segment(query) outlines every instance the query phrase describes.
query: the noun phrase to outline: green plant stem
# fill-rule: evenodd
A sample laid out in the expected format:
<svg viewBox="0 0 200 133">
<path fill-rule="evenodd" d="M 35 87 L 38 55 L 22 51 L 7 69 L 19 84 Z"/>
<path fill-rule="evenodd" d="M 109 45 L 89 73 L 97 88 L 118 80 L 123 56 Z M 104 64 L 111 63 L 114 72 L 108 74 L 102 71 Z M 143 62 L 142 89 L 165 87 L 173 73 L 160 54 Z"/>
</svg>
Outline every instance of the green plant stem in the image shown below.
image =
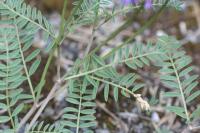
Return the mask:
<svg viewBox="0 0 200 133">
<path fill-rule="evenodd" d="M 137 14 L 140 13 L 140 12 L 143 8 L 143 3 L 138 10 L 134 13 L 133 14 L 132 16 L 128 18 L 128 20 L 113 32 L 103 41 L 102 42 L 100 46 L 95 49 L 94 48 L 94 52 L 95 52 L 103 46 L 107 44 L 108 42 L 114 38 L 121 32 L 130 26 L 133 22 Z"/>
<path fill-rule="evenodd" d="M 94 36 L 96 29 L 98 21 L 98 17 L 99 7 L 99 3 L 97 7 L 95 10 L 95 19 L 93 23 L 92 30 L 92 34 L 90 40 L 86 49 L 86 51 L 84 55 L 84 57 L 88 56 L 89 51 L 90 53 L 90 47 L 91 49 L 94 40 Z"/>
<path fill-rule="evenodd" d="M 40 80 L 40 83 L 37 85 L 43 84 L 41 87 L 40 85 L 37 91 L 37 102 L 39 98 L 44 84 L 45 83 L 45 79 L 50 65 L 52 61 L 54 54 L 54 53 L 59 45 L 63 42 L 64 39 L 67 34 L 65 34 L 65 28 L 68 27 L 71 22 L 72 20 L 73 22 L 73 18 L 75 14 L 80 7 L 83 1 L 84 0 L 80 0 L 78 5 L 74 8 L 70 16 L 67 20 L 67 22 L 65 19 L 66 9 L 68 1 L 69 0 L 65 0 L 64 2 L 64 6 L 62 12 L 61 25 L 59 30 L 59 34 L 57 38 L 54 40 L 53 47 L 51 51 L 46 64 Z"/>
<path fill-rule="evenodd" d="M 109 84 L 115 87 L 119 88 L 128 93 L 134 97 L 136 97 L 136 94 L 134 93 L 130 90 L 122 86 L 109 81 L 96 77 L 92 76 L 90 76 L 92 79 L 97 80 L 104 83 Z"/>
<path fill-rule="evenodd" d="M 131 42 L 135 37 L 143 32 L 144 32 L 145 29 L 152 25 L 155 21 L 162 13 L 167 5 L 169 1 L 170 0 L 166 0 L 164 4 L 153 17 L 152 15 L 148 20 L 137 32 L 132 34 L 126 41 L 113 49 L 107 54 L 102 58 L 106 58 L 108 57 L 113 53 L 117 51 L 119 49 Z"/>
<path fill-rule="evenodd" d="M 60 42 L 61 44 L 63 39 L 65 28 L 65 19 L 66 9 L 68 1 L 69 0 L 65 0 L 64 2 L 64 6 L 62 11 L 61 24 L 59 31 L 59 35 L 58 36 L 54 41 L 53 45 L 53 49 L 51 51 L 46 64 L 44 70 L 42 74 L 42 77 L 41 77 L 39 85 L 42 83 L 43 83 L 47 82 L 45 80 L 48 70 L 53 58 L 55 52 L 57 48 L 60 44 Z M 40 86 L 37 92 L 37 95 L 36 98 L 38 102 L 43 86 Z"/>
</svg>

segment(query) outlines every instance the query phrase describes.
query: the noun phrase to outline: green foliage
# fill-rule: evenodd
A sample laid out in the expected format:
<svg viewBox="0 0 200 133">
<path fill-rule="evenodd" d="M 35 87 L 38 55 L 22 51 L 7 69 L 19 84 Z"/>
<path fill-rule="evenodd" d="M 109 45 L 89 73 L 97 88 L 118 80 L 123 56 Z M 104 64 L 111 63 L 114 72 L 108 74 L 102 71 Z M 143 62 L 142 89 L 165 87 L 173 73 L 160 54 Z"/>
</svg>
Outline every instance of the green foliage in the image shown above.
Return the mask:
<svg viewBox="0 0 200 133">
<path fill-rule="evenodd" d="M 63 133 L 65 132 L 63 128 L 63 127 L 59 122 L 52 125 L 49 124 L 45 125 L 44 126 L 44 121 L 43 121 L 39 123 L 37 122 L 32 126 L 31 130 L 27 131 L 27 129 L 25 129 L 25 132 L 28 133 Z"/>
<path fill-rule="evenodd" d="M 43 30 L 44 32 L 43 37 L 45 41 L 49 39 L 50 38 L 55 39 L 55 33 L 51 25 L 47 20 L 41 13 L 40 11 L 33 7 L 33 8 L 23 2 L 25 0 L 1 0 L 0 3 L 0 8 L 1 24 L 16 24 L 19 30 L 27 28 L 28 34 L 29 35 L 33 35 L 39 30 Z M 23 41 L 28 41 L 30 42 L 27 42 L 30 47 L 31 43 L 31 38 L 34 36 L 28 36 L 30 37 Z M 52 44 L 48 44 L 47 49 L 48 52 Z M 16 21 L 13 23 L 14 19 Z M 25 33 L 24 34 L 25 36 Z"/>
<path fill-rule="evenodd" d="M 10 19 L 4 20 L 5 22 L 6 20 L 6 24 L 13 23 L 12 19 L 16 19 L 16 23 L 17 22 L 19 27 L 22 28 L 27 27 L 28 23 L 29 24 L 30 28 L 34 26 L 36 29 L 34 30 L 41 29 L 45 31 L 47 35 L 45 35 L 45 36 L 49 35 L 53 37 L 55 37 L 54 32 L 51 26 L 48 21 L 47 21 L 45 17 L 43 17 L 40 11 L 39 11 L 35 8 L 30 7 L 30 6 L 25 4 L 23 1 L 24 0 L 1 0 L 0 2 L 1 18 L 2 16 Z M 1 21 L 3 22 L 2 19 Z"/>
<path fill-rule="evenodd" d="M 135 81 L 139 79 L 139 76 L 135 74 L 130 73 L 125 75 L 121 75 L 114 69 L 115 68 L 111 66 L 109 67 L 108 67 L 99 71 L 97 71 L 91 76 L 90 77 L 94 80 L 104 83 L 105 86 L 104 91 L 104 98 L 106 102 L 108 99 L 109 92 L 112 85 L 113 90 L 113 94 L 115 101 L 118 101 L 119 93 L 120 90 L 121 94 L 127 97 L 130 97 L 128 96 L 133 95 L 134 92 L 144 87 L 144 84 L 135 82 Z M 102 61 L 101 58 L 95 55 L 94 54 L 91 58 L 91 64 L 97 69 L 105 66 L 105 62 Z M 109 63 L 108 65 L 110 65 Z"/>
<path fill-rule="evenodd" d="M 200 95 L 200 91 L 199 90 L 195 91 L 194 89 L 198 84 L 198 80 L 197 82 L 198 75 L 193 75 L 190 73 L 193 69 L 193 68 L 190 64 L 192 60 L 191 59 L 187 54 L 186 56 L 184 50 L 179 50 L 181 46 L 174 38 L 166 36 L 159 38 L 159 42 L 157 43 L 161 43 L 164 44 L 167 49 L 166 50 L 166 58 L 162 64 L 161 63 L 162 69 L 160 70 L 161 74 L 160 78 L 162 83 L 166 86 L 173 89 L 173 91 L 163 93 L 164 97 L 168 97 L 172 98 L 175 97 L 180 98 L 182 102 L 182 106 L 168 106 L 167 109 L 186 119 L 187 119 L 188 123 L 190 121 L 190 117 L 187 108 L 187 104 L 191 103 L 194 99 Z"/>
<path fill-rule="evenodd" d="M 71 133 L 73 130 L 77 133 L 84 129 L 87 131 L 89 131 L 88 127 L 92 127 L 96 126 L 95 118 L 94 116 L 96 103 L 93 101 L 96 97 L 96 92 L 93 91 L 98 89 L 97 88 L 89 89 L 83 91 L 83 89 L 84 83 L 83 85 L 79 85 L 77 86 L 78 82 L 77 84 L 74 84 L 73 88 L 69 89 L 74 91 L 70 92 L 66 100 L 71 105 L 68 107 L 64 108 L 64 112 L 63 119 L 61 123 L 66 127 L 66 131 Z M 88 78 L 89 82 L 94 82 L 92 80 Z M 72 129 L 72 131 L 68 130 L 71 129 Z M 95 82 L 94 84 L 96 84 Z"/>
<path fill-rule="evenodd" d="M 3 123 L 11 122 L 13 129 L 17 128 L 17 124 L 19 123 L 17 119 L 19 113 L 23 111 L 24 103 L 22 100 L 35 99 L 34 89 L 31 81 L 31 77 L 36 71 L 39 66 L 40 62 L 40 58 L 37 58 L 41 50 L 37 49 L 31 53 L 29 51 L 33 41 L 35 33 L 42 29 L 45 33 L 44 35 L 47 40 L 48 36 L 54 37 L 52 28 L 46 19 L 42 16 L 40 12 L 33 8 L 24 4 L 22 0 L 8 0 L 4 1 L 0 0 L 0 17 L 1 15 L 0 24 L 0 49 L 1 53 L 0 58 L 1 62 L 0 63 L 0 71 L 1 75 L 0 86 L 0 91 L 1 95 L 0 104 L 1 105 L 0 109 L 5 110 L 7 114 L 0 116 L 0 122 Z M 25 93 L 21 86 L 26 80 L 30 89 L 31 95 Z M 29 52 L 29 55 L 24 53 Z"/>
<path fill-rule="evenodd" d="M 84 0 L 79 9 L 76 13 L 77 17 L 76 16 L 74 21 L 76 26 L 77 25 L 84 25 L 94 23 L 99 18 L 96 18 L 96 17 L 98 13 L 98 16 L 102 14 L 102 17 L 106 17 L 108 14 L 107 15 L 107 10 L 104 10 L 111 5 L 112 5 L 112 0 Z M 74 5 L 77 5 L 78 1 L 76 1 L 75 0 Z"/>
<path fill-rule="evenodd" d="M 182 8 L 183 2 L 180 0 L 169 0 L 168 5 L 167 3 L 167 7 L 172 7 L 178 10 L 182 10 Z M 163 5 L 166 1 L 167 0 L 153 0 L 153 6 L 154 4 L 156 9 L 157 7 L 158 6 Z"/>
<path fill-rule="evenodd" d="M 23 93 L 23 89 L 20 88 L 20 86 L 24 81 L 28 80 L 29 82 L 30 88 L 33 93 L 32 83 L 31 85 L 30 79 L 31 73 L 30 76 L 28 71 L 32 71 L 37 68 L 31 66 L 28 70 L 25 60 L 26 59 L 23 53 L 26 51 L 29 44 L 29 42 L 32 38 L 30 37 L 28 41 L 26 37 L 25 39 L 22 34 L 20 34 L 16 25 L 8 25 L 8 27 L 4 27 L 4 28 L 0 30 L 0 35 L 2 38 L 0 39 L 1 47 L 0 45 L 1 53 L 0 57 L 1 59 L 0 69 L 1 75 L 1 84 L 0 88 L 2 97 L 1 100 L 1 109 L 5 109 L 8 113 L 9 116 L 1 116 L 1 123 L 8 122 L 9 120 L 13 121 L 13 118 L 17 116 L 22 110 L 23 108 L 23 104 L 21 104 L 17 106 L 15 106 L 18 102 L 20 100 L 34 98 L 34 95 L 28 95 Z M 12 122 L 13 127 L 16 127 L 15 126 L 14 122 Z M 22 45 L 22 42 L 24 42 L 24 45 Z M 25 32 L 25 29 L 22 30 Z M 14 108 L 13 110 L 10 108 Z M 34 60 L 37 61 L 38 59 Z"/>
<path fill-rule="evenodd" d="M 29 127 L 28 123 L 25 126 L 25 133 L 32 133 L 38 132 L 47 133 L 51 133 L 92 132 L 92 130 L 97 124 L 95 114 L 96 105 L 95 100 L 98 93 L 102 93 L 106 102 L 111 95 L 117 103 L 121 95 L 129 98 L 134 97 L 143 109 L 149 109 L 149 104 L 138 94 L 139 90 L 146 86 L 142 81 L 141 77 L 137 74 L 137 70 L 153 65 L 160 69 L 158 74 L 163 85 L 172 90 L 163 93 L 164 97 L 169 98 L 179 98 L 182 102 L 178 105 L 165 107 L 170 111 L 185 119 L 189 122 L 199 116 L 199 107 L 191 113 L 186 107 L 200 95 L 200 91 L 195 89 L 198 84 L 198 75 L 191 75 L 194 67 L 190 65 L 192 61 L 190 57 L 182 49 L 178 41 L 172 37 L 166 36 L 162 36 L 154 43 L 148 42 L 147 44 L 139 43 L 132 43 L 116 50 L 115 52 L 111 52 L 110 57 L 106 58 L 94 54 L 87 55 L 83 60 L 77 59 L 71 71 L 62 78 L 62 84 L 64 81 L 68 94 L 66 100 L 68 106 L 62 110 L 64 114 L 57 124 L 47 125 L 43 122 L 39 123 L 37 122 Z M 40 50 L 35 48 L 31 53 L 33 38 L 38 31 L 42 31 L 44 40 L 53 40 L 48 45 L 47 51 L 51 50 L 54 43 L 61 43 L 64 37 L 60 36 L 56 37 L 53 29 L 41 12 L 30 6 L 25 4 L 23 0 L 0 0 L 0 89 L 0 110 L 6 111 L 0 117 L 0 124 L 7 124 L 11 126 L 10 129 L 3 130 L 2 132 L 9 133 L 17 132 L 21 118 L 18 115 L 24 113 L 23 111 L 25 104 L 24 100 L 28 100 L 38 104 L 36 99 L 35 92 L 45 85 L 45 81 L 43 81 L 36 87 L 34 87 L 31 80 L 31 76 L 36 73 L 41 61 L 39 56 Z M 78 25 L 93 24 L 103 18 L 107 20 L 117 14 L 113 8 L 112 12 L 106 10 L 112 4 L 112 0 L 81 0 L 73 2 L 75 7 L 72 14 L 66 22 L 68 27 L 65 29 L 69 29 Z M 179 10 L 181 9 L 181 2 L 178 0 L 170 0 L 167 5 L 169 7 L 174 7 Z M 133 72 L 120 73 L 116 70 L 118 65 L 123 65 Z M 154 9 L 165 4 L 166 0 L 154 0 L 153 3 Z M 42 102 L 36 114 L 46 105 Z M 22 84 L 27 84 L 30 90 L 22 88 Z M 103 91 L 99 90 L 102 85 Z M 60 27 L 64 29 L 65 27 Z"/>
</svg>

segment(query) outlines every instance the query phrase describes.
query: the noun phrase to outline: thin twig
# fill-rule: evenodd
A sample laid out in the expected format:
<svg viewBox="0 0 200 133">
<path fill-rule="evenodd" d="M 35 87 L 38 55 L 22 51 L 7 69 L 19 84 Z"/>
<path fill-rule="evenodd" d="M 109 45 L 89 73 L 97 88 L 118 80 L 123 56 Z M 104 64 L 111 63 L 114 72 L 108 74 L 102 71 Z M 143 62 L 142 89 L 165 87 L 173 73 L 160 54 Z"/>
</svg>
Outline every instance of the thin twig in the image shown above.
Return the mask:
<svg viewBox="0 0 200 133">
<path fill-rule="evenodd" d="M 95 16 L 92 30 L 92 36 L 91 37 L 88 45 L 85 53 L 85 58 L 87 56 L 90 51 L 90 49 L 93 43 L 94 39 L 95 32 L 97 28 L 96 27 L 96 26 L 98 22 L 98 15 L 99 9 L 99 5 L 98 3 L 97 9 L 95 11 Z"/>
<path fill-rule="evenodd" d="M 36 114 L 34 116 L 29 125 L 27 129 L 28 132 L 35 123 L 41 114 L 42 112 L 45 108 L 48 103 L 53 97 L 53 96 L 58 88 L 60 87 L 60 82 L 57 82 L 53 87 L 50 92 L 46 98 L 43 102 Z"/>
<path fill-rule="evenodd" d="M 59 83 L 60 81 L 61 75 L 60 71 L 61 73 L 61 63 L 60 65 L 61 57 L 61 50 L 60 46 L 57 50 L 57 79 Z"/>
<path fill-rule="evenodd" d="M 19 132 L 23 126 L 25 123 L 26 125 L 26 123 L 33 114 L 34 114 L 38 107 L 39 108 L 41 106 L 44 101 L 42 101 L 38 104 L 39 103 L 36 104 L 35 102 L 29 111 L 23 118 L 20 122 L 18 128 L 17 127 L 17 132 Z"/>
<path fill-rule="evenodd" d="M 90 39 L 88 45 L 86 49 L 85 55 L 86 57 L 89 52 L 92 46 L 94 39 L 96 29 L 95 31 L 95 25 L 93 25 L 91 38 Z"/>
<path fill-rule="evenodd" d="M 33 104 L 32 108 L 31 108 L 27 114 L 26 113 L 25 118 L 24 116 L 22 120 L 21 120 L 17 130 L 18 133 L 20 131 L 22 126 L 26 123 L 36 110 L 38 106 L 35 105 L 37 104 Z"/>
</svg>

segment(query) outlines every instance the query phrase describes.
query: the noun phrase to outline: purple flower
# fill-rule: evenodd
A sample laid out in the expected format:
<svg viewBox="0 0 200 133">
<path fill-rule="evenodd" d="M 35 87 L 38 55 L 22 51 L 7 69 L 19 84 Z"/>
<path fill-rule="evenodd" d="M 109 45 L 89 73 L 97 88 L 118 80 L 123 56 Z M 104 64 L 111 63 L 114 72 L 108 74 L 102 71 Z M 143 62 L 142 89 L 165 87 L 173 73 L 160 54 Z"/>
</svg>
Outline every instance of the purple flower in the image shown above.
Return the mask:
<svg viewBox="0 0 200 133">
<path fill-rule="evenodd" d="M 144 7 L 146 8 L 144 9 L 148 9 L 152 8 L 152 0 L 146 0 L 145 3 Z"/>
<path fill-rule="evenodd" d="M 138 4 L 139 0 L 121 0 L 123 4 L 124 5 L 137 4 Z"/>
<path fill-rule="evenodd" d="M 122 4 L 124 5 L 137 4 L 139 3 L 139 0 L 121 0 Z M 152 7 L 152 0 L 145 0 L 144 8 L 147 9 L 153 8 Z M 140 1 L 141 1 L 142 0 L 140 0 Z"/>
</svg>

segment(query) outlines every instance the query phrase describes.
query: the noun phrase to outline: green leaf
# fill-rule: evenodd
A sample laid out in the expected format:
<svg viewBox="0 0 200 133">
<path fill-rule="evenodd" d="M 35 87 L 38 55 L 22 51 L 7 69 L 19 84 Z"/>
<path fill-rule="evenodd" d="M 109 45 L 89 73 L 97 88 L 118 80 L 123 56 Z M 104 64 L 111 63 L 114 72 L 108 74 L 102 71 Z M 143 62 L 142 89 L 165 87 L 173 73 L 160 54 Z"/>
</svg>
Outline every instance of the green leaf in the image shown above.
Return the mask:
<svg viewBox="0 0 200 133">
<path fill-rule="evenodd" d="M 186 52 L 184 51 L 180 51 L 175 53 L 174 53 L 173 57 L 174 59 L 184 56 Z"/>
<path fill-rule="evenodd" d="M 198 81 L 196 81 L 192 83 L 188 86 L 187 87 L 184 91 L 185 94 L 190 94 L 193 89 L 198 85 Z"/>
<path fill-rule="evenodd" d="M 120 80 L 119 84 L 121 84 L 127 86 L 131 85 L 131 82 L 132 84 L 134 80 L 131 80 L 134 78 L 134 74 L 130 73 L 131 74 L 128 74 L 122 77 Z"/>
<path fill-rule="evenodd" d="M 83 101 L 82 106 L 87 107 L 95 107 L 97 105 L 93 102 L 84 102 Z"/>
<path fill-rule="evenodd" d="M 140 58 L 142 62 L 148 66 L 150 66 L 149 60 L 145 57 L 141 57 L 143 58 Z"/>
<path fill-rule="evenodd" d="M 36 56 L 41 52 L 39 51 L 41 50 L 37 49 L 34 51 L 26 57 L 25 61 L 28 62 L 34 59 L 35 57 L 36 59 Z"/>
<path fill-rule="evenodd" d="M 82 109 L 81 112 L 81 114 L 87 115 L 96 113 L 97 112 L 93 109 Z"/>
<path fill-rule="evenodd" d="M 92 56 L 93 58 L 99 65 L 104 66 L 105 64 L 105 62 L 99 57 L 95 55 Z"/>
<path fill-rule="evenodd" d="M 62 117 L 66 119 L 75 120 L 79 119 L 78 118 L 76 115 L 72 114 L 64 114 Z"/>
<path fill-rule="evenodd" d="M 196 110 L 195 109 L 191 115 L 191 118 L 196 119 L 198 119 L 200 116 L 200 105 Z"/>
<path fill-rule="evenodd" d="M 7 110 L 8 106 L 6 104 L 2 103 L 0 103 L 0 109 L 3 110 Z"/>
<path fill-rule="evenodd" d="M 75 128 L 77 126 L 76 123 L 70 121 L 66 121 L 61 123 L 63 123 L 63 124 L 70 127 L 74 127 Z"/>
<path fill-rule="evenodd" d="M 78 111 L 79 110 L 73 107 L 65 107 L 67 108 L 63 108 L 65 109 L 63 110 L 65 113 L 70 112 L 76 112 L 77 114 Z"/>
<path fill-rule="evenodd" d="M 125 62 L 127 66 L 135 70 L 137 69 L 137 66 L 135 65 L 136 64 L 131 61 L 126 61 L 128 62 Z"/>
<path fill-rule="evenodd" d="M 119 96 L 118 92 L 118 88 L 116 87 L 115 86 L 113 91 L 114 95 L 114 98 L 117 103 L 118 100 L 118 94 Z"/>
<path fill-rule="evenodd" d="M 42 60 L 36 59 L 38 60 L 35 60 L 33 64 L 31 66 L 29 70 L 29 75 L 33 75 L 39 66 L 39 65 L 41 61 Z"/>
<path fill-rule="evenodd" d="M 88 83 L 86 77 L 85 79 L 84 77 L 83 82 L 81 89 L 81 93 L 85 93 Z"/>
<path fill-rule="evenodd" d="M 132 92 L 135 92 L 140 89 L 144 87 L 146 85 L 142 84 L 137 84 L 132 88 Z"/>
<path fill-rule="evenodd" d="M 43 126 L 44 122 L 43 120 L 42 123 L 41 121 L 37 128 L 38 131 L 40 131 Z"/>
<path fill-rule="evenodd" d="M 164 92 L 163 95 L 165 97 L 180 97 L 182 95 L 178 92 Z"/>
<path fill-rule="evenodd" d="M 84 122 L 86 123 L 81 123 L 80 126 L 80 128 L 95 127 L 97 125 L 96 122 Z"/>
<path fill-rule="evenodd" d="M 179 116 L 186 119 L 188 117 L 186 115 L 183 107 L 171 106 L 167 106 L 166 109 L 177 114 Z"/>
<path fill-rule="evenodd" d="M 141 68 L 143 67 L 143 63 L 138 59 L 135 59 L 134 61 L 137 66 Z"/>
<path fill-rule="evenodd" d="M 74 89 L 74 80 L 69 80 L 69 93 L 72 93 Z"/>
<path fill-rule="evenodd" d="M 91 115 L 83 115 L 85 116 L 81 116 L 80 119 L 80 120 L 85 121 L 93 121 L 97 118 L 95 116 Z"/>
<path fill-rule="evenodd" d="M 188 103 L 195 99 L 196 98 L 200 95 L 200 90 L 197 91 L 193 93 L 192 92 L 192 96 L 191 94 L 190 96 L 186 98 L 186 102 Z"/>
<path fill-rule="evenodd" d="M 184 70 L 179 73 L 180 78 L 181 77 L 186 75 L 194 69 L 194 68 L 195 67 L 191 66 L 184 69 Z"/>
<path fill-rule="evenodd" d="M 0 94 L 0 100 L 2 100 L 6 98 L 6 96 L 2 94 Z"/>
<path fill-rule="evenodd" d="M 163 68 L 159 70 L 160 73 L 164 73 L 169 74 L 174 73 L 174 70 L 170 68 Z"/>
<path fill-rule="evenodd" d="M 96 80 L 94 80 L 87 75 L 85 76 L 88 81 L 95 87 L 98 88 L 98 84 L 94 81 Z"/>
<path fill-rule="evenodd" d="M 108 101 L 109 91 L 109 84 L 105 84 L 104 91 L 104 97 L 105 101 Z"/>
<path fill-rule="evenodd" d="M 185 56 L 175 61 L 175 63 L 178 67 L 176 68 L 179 70 L 185 67 L 191 63 L 192 62 L 191 57 L 187 56 Z"/>
<path fill-rule="evenodd" d="M 5 123 L 9 121 L 11 119 L 7 116 L 0 116 L 0 123 Z"/>
<path fill-rule="evenodd" d="M 173 89 L 179 89 L 179 87 L 177 83 L 170 81 L 166 81 L 162 80 L 162 83 L 166 86 Z"/>
<path fill-rule="evenodd" d="M 184 80 L 182 84 L 183 84 L 184 87 L 188 86 L 190 84 L 195 81 L 198 77 L 198 75 L 195 75 L 191 76 L 187 79 Z"/>
<path fill-rule="evenodd" d="M 22 104 L 18 105 L 15 109 L 12 114 L 12 116 L 16 116 L 21 112 L 24 107 L 24 106 L 23 102 Z"/>
<path fill-rule="evenodd" d="M 177 80 L 175 76 L 167 75 L 162 75 L 161 78 L 162 80 L 175 81 Z"/>
<path fill-rule="evenodd" d="M 67 101 L 70 103 L 77 105 L 79 105 L 79 101 L 73 98 L 67 98 Z"/>
<path fill-rule="evenodd" d="M 96 85 L 93 87 L 92 94 L 92 98 L 95 99 L 97 94 L 99 85 L 99 81 L 96 81 Z"/>
</svg>

